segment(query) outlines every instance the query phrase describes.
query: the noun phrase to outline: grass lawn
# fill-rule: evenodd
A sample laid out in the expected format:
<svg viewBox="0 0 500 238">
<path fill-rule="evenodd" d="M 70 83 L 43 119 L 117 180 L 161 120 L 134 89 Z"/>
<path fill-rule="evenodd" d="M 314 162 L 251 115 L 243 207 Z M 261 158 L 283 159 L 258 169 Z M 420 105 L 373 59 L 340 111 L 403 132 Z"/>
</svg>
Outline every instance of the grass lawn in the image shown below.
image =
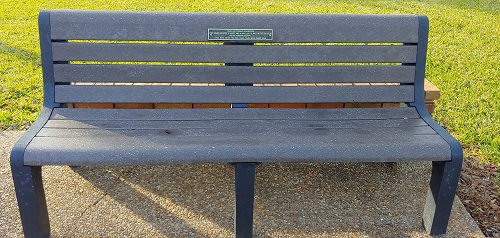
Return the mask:
<svg viewBox="0 0 500 238">
<path fill-rule="evenodd" d="M 91 9 L 114 10 L 168 11 L 223 12 L 288 13 L 344 13 L 377 14 L 385 13 L 398 14 L 424 14 L 429 17 L 431 26 L 427 70 L 427 79 L 441 89 L 441 99 L 437 103 L 435 118 L 450 131 L 468 148 L 467 153 L 493 163 L 500 164 L 500 16 L 500 2 L 496 0 L 460 0 L 406 1 L 302 0 L 254 0 L 225 1 L 221 0 L 200 1 L 194 0 L 187 1 L 173 0 L 158 1 L 102 0 L 57 1 L 13 0 L 4 0 L 0 10 L 0 107 L 0 129 L 22 129 L 35 120 L 42 103 L 42 85 L 40 51 L 38 46 L 37 15 L 40 9 Z"/>
</svg>

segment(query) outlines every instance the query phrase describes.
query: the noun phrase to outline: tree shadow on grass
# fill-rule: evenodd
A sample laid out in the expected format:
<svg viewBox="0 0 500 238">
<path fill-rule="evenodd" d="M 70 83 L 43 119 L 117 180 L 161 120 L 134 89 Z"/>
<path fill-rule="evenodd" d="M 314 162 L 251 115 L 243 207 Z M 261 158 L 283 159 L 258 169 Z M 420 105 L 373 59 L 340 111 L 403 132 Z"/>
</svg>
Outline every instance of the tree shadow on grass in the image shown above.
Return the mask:
<svg viewBox="0 0 500 238">
<path fill-rule="evenodd" d="M 13 56 L 17 59 L 27 64 L 31 64 L 34 66 L 41 67 L 41 57 L 39 52 L 37 52 L 30 50 L 23 49 L 15 46 L 10 45 L 4 42 L 0 42 L 0 54 L 7 54 Z"/>
</svg>

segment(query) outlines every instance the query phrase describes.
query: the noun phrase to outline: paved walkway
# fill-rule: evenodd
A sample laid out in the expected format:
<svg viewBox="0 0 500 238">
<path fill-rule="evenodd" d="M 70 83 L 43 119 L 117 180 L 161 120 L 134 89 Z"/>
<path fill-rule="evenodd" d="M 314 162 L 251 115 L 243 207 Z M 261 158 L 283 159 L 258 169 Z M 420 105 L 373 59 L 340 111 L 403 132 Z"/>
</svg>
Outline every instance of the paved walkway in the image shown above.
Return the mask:
<svg viewBox="0 0 500 238">
<path fill-rule="evenodd" d="M 178 165 L 147 167 L 98 168 L 81 167 L 71 168 L 66 166 L 44 167 L 43 172 L 53 237 L 115 237 L 119 236 L 144 237 L 233 237 L 233 184 L 234 170 L 229 164 L 215 165 Z M 262 164 L 257 168 L 254 237 L 428 237 L 421 227 L 421 217 L 428 180 L 430 175 L 430 163 L 378 164 Z M 2 237 L 21 237 L 22 233 L 8 161 L 8 155 L 13 144 L 22 132 L 0 132 L 1 151 L 0 156 L 0 233 Z M 456 198 L 447 237 L 484 237 L 457 197 Z"/>
</svg>

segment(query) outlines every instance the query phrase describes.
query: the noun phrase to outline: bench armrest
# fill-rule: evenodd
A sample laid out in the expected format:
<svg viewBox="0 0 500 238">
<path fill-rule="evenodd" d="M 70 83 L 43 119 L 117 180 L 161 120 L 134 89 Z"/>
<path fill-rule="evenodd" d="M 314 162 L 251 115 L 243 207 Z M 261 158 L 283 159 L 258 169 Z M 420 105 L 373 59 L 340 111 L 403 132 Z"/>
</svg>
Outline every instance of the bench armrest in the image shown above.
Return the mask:
<svg viewBox="0 0 500 238">
<path fill-rule="evenodd" d="M 456 139 L 445 129 L 434 120 L 424 105 L 416 105 L 417 112 L 418 112 L 423 120 L 438 134 L 447 142 L 450 147 L 452 160 L 458 160 L 462 161 L 463 159 L 463 152 L 462 147 L 459 141 Z"/>
<path fill-rule="evenodd" d="M 32 125 L 15 144 L 12 149 L 10 157 L 10 161 L 11 165 L 24 165 L 24 155 L 26 148 L 31 141 L 46 123 L 48 121 L 53 110 L 53 108 L 49 108 L 44 106 L 35 122 Z"/>
</svg>

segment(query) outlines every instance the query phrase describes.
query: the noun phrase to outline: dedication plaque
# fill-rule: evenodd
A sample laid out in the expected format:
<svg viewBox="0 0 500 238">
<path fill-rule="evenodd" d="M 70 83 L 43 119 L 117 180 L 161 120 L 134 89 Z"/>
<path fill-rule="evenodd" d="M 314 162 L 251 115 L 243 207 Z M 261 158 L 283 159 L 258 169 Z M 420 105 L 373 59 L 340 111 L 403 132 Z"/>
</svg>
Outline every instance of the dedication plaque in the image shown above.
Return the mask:
<svg viewBox="0 0 500 238">
<path fill-rule="evenodd" d="M 219 41 L 269 41 L 273 40 L 273 29 L 218 29 L 208 28 L 208 40 Z"/>
</svg>

